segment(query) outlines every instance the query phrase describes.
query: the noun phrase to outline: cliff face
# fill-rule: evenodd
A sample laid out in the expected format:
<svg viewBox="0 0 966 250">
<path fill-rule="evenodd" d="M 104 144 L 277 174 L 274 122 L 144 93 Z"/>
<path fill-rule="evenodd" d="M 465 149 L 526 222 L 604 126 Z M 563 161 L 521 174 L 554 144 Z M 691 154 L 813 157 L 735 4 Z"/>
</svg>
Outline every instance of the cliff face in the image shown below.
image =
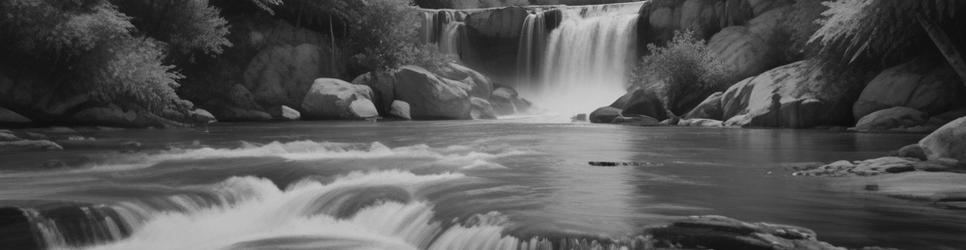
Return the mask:
<svg viewBox="0 0 966 250">
<path fill-rule="evenodd" d="M 604 4 L 631 2 L 635 0 L 416 0 L 417 5 L 423 8 L 440 9 L 461 9 L 484 8 L 517 6 L 534 5 L 581 5 Z"/>
</svg>

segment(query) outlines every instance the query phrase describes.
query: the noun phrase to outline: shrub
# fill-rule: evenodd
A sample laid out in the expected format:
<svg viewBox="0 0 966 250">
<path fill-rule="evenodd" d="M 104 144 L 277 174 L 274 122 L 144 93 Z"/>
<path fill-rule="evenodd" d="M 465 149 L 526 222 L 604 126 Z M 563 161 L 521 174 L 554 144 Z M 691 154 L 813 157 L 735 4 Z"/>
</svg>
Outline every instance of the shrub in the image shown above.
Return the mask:
<svg viewBox="0 0 966 250">
<path fill-rule="evenodd" d="M 812 35 L 822 26 L 818 23 L 822 17 L 821 13 L 827 10 L 827 7 L 821 3 L 825 0 L 796 0 L 792 6 L 789 14 L 779 25 L 775 38 L 778 41 L 770 41 L 778 47 L 782 49 L 783 62 L 789 62 L 801 60 L 807 55 L 815 53 L 814 49 L 808 47 L 808 42 Z"/>
<path fill-rule="evenodd" d="M 635 87 L 655 90 L 673 114 L 682 114 L 688 111 L 710 94 L 728 87 L 734 81 L 727 76 L 721 64 L 711 56 L 704 41 L 694 37 L 693 31 L 676 32 L 672 41 L 661 47 L 652 44 L 648 45 L 649 55 L 643 57 L 631 78 Z"/>
<path fill-rule="evenodd" d="M 0 2 L 0 25 L 1 37 L 14 44 L 14 50 L 41 59 L 52 56 L 60 58 L 65 58 L 83 53 L 92 49 L 101 42 L 127 36 L 129 31 L 134 28 L 129 17 L 119 12 L 115 6 L 105 1 L 93 0 L 78 1 L 64 0 L 9 0 Z"/>
<path fill-rule="evenodd" d="M 228 22 L 220 16 L 220 10 L 210 5 L 208 0 L 116 0 L 117 3 L 125 13 L 134 16 L 134 24 L 141 33 L 168 44 L 170 51 L 175 52 L 179 55 L 189 55 L 196 50 L 209 55 L 219 54 L 223 52 L 224 47 L 229 47 L 233 44 L 225 37 L 229 34 Z"/>
<path fill-rule="evenodd" d="M 114 41 L 100 45 L 82 60 L 81 76 L 86 87 L 91 90 L 92 96 L 95 100 L 106 103 L 135 104 L 143 107 L 152 112 L 159 113 L 172 105 L 179 106 L 183 103 L 174 91 L 178 86 L 177 80 L 181 79 L 182 75 L 174 71 L 174 66 L 162 64 L 166 51 L 161 43 L 149 38 L 131 38 Z"/>
</svg>

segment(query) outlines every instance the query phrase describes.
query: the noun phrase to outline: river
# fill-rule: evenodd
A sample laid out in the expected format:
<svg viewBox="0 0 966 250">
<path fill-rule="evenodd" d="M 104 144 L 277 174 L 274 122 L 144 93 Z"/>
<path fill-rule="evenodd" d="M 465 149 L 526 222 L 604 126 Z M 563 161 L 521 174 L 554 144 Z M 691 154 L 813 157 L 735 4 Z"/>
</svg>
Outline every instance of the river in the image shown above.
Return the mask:
<svg viewBox="0 0 966 250">
<path fill-rule="evenodd" d="M 715 214 L 747 221 L 789 224 L 815 229 L 821 240 L 846 247 L 879 246 L 913 249 L 940 249 L 966 246 L 966 214 L 918 202 L 882 197 L 858 190 L 845 192 L 833 188 L 836 178 L 793 177 L 791 167 L 809 163 L 873 158 L 918 140 L 921 135 L 897 134 L 859 134 L 818 130 L 787 130 L 636 127 L 577 123 L 545 123 L 521 119 L 496 121 L 224 123 L 201 129 L 95 131 L 85 134 L 103 140 L 138 140 L 143 145 L 138 151 L 77 147 L 58 152 L 14 153 L 0 155 L 0 207 L 16 207 L 30 216 L 32 232 L 43 238 L 48 248 L 117 249 L 517 249 L 524 245 L 535 250 L 549 242 L 571 242 L 627 244 L 647 226 L 661 225 L 681 216 Z M 588 165 L 590 161 L 631 162 L 630 166 L 602 167 Z M 42 163 L 53 158 L 69 164 L 67 168 L 43 169 Z"/>
</svg>

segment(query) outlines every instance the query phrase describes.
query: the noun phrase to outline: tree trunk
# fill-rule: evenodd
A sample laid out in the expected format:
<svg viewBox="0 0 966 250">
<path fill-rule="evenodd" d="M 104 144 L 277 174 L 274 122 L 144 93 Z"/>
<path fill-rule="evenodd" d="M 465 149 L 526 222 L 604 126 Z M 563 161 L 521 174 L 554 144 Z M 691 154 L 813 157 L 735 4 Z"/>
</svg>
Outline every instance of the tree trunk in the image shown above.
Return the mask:
<svg viewBox="0 0 966 250">
<path fill-rule="evenodd" d="M 966 85 L 966 63 L 962 54 L 946 33 L 939 26 L 919 15 L 917 18 L 919 23 L 928 34 L 931 39 L 943 55 L 951 67 L 956 71 L 964 85 Z"/>
</svg>

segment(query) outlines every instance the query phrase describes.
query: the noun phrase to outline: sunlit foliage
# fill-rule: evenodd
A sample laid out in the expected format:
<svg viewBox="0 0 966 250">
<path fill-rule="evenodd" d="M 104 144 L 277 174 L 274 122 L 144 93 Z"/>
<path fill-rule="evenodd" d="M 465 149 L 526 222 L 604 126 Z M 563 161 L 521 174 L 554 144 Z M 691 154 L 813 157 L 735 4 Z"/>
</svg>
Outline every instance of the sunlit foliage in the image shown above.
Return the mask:
<svg viewBox="0 0 966 250">
<path fill-rule="evenodd" d="M 652 44 L 647 46 L 650 54 L 642 58 L 632 77 L 632 82 L 638 87 L 643 88 L 656 89 L 665 102 L 670 110 L 676 114 L 681 114 L 687 111 L 702 100 L 694 98 L 703 98 L 713 92 L 726 87 L 734 81 L 728 78 L 726 72 L 719 62 L 711 55 L 704 41 L 696 38 L 692 32 L 677 32 L 672 41 L 661 47 Z"/>
</svg>

